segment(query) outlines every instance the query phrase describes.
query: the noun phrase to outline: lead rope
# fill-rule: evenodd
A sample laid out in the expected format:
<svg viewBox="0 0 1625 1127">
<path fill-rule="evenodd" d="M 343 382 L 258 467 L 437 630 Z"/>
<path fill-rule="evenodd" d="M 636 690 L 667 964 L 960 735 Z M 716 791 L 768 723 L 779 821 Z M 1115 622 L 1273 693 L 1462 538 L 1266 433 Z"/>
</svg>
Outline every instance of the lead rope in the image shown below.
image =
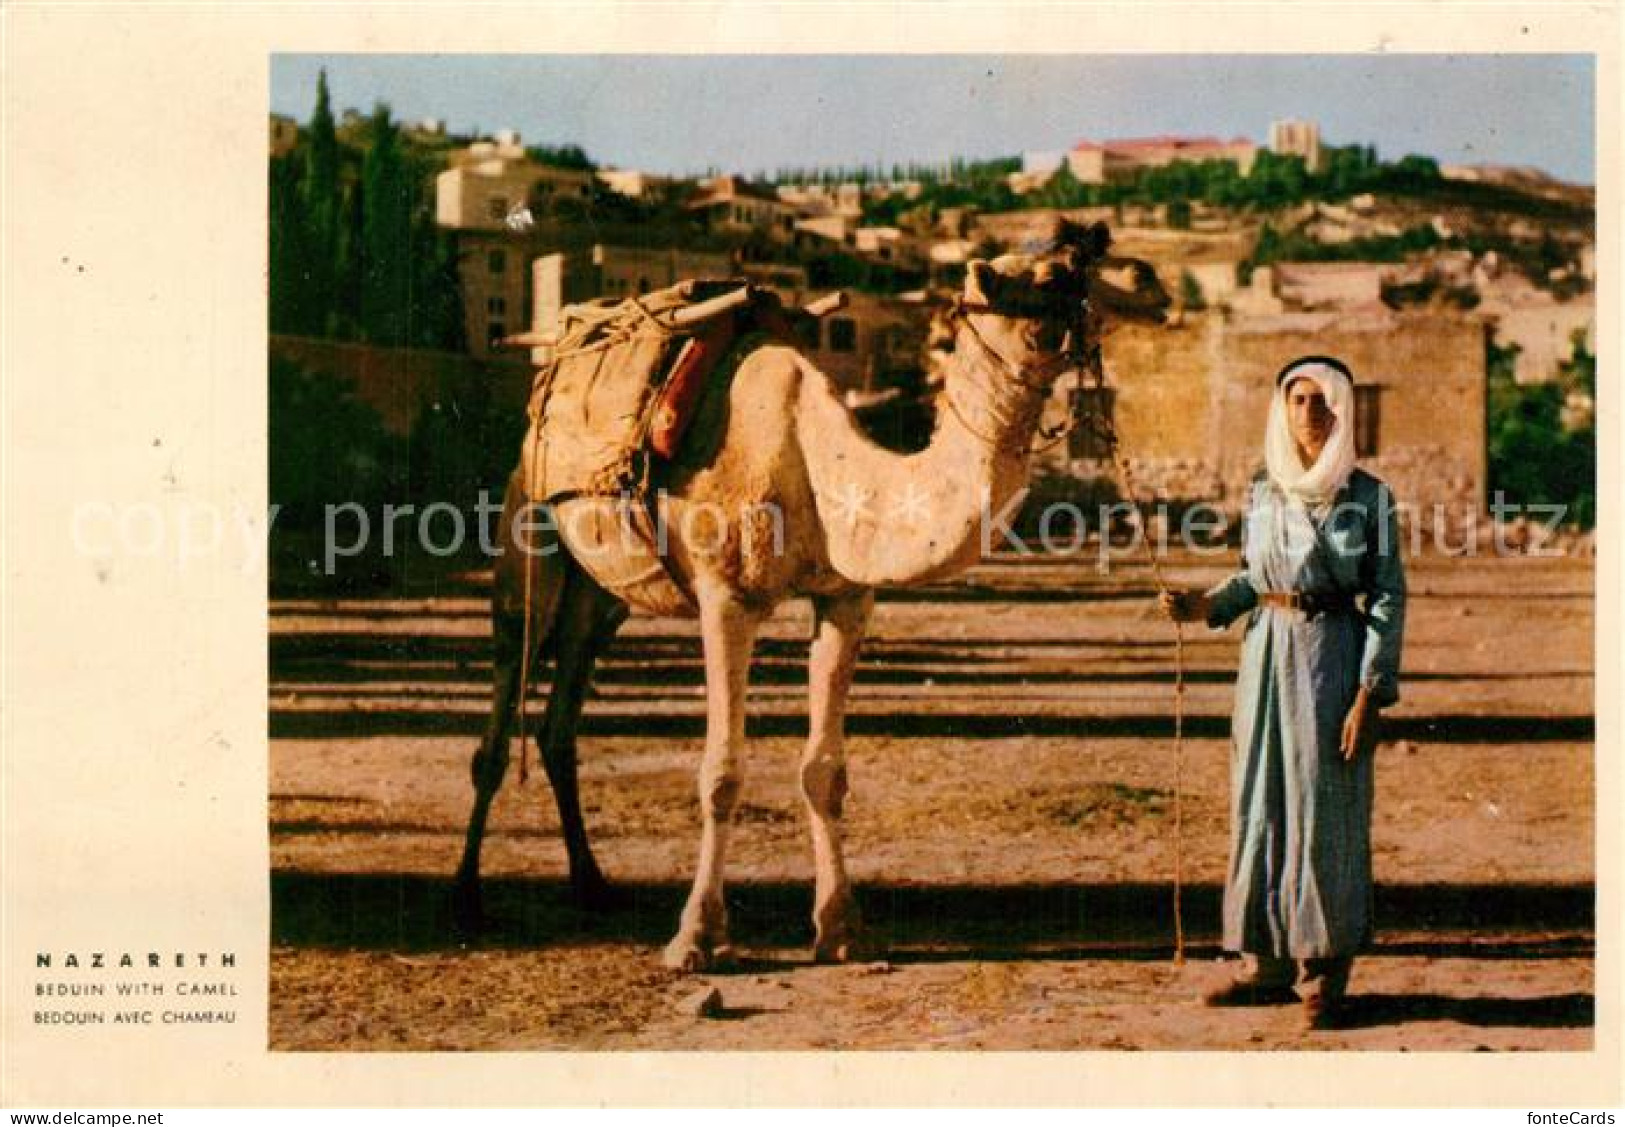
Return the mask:
<svg viewBox="0 0 1625 1127">
<path fill-rule="evenodd" d="M 1186 962 L 1182 911 L 1183 865 L 1184 716 L 1185 674 L 1183 627 L 1177 619 L 1173 623 L 1175 635 L 1174 747 L 1175 751 L 1173 910 L 1174 933 L 1174 965 L 1181 966 Z M 1133 506 L 1154 583 L 1160 596 L 1170 592 L 1148 533 L 1146 521 L 1115 424 L 1107 413 L 1102 410 L 1095 423 L 1097 432 L 1106 443 L 1124 498 Z M 1105 373 L 1100 349 L 1098 343 L 1089 348 L 1085 365 L 1098 393 L 1105 389 Z M 1109 536 L 1109 530 L 1102 527 L 1101 536 Z M 1104 402 L 1104 394 L 1098 394 L 1096 402 Z"/>
<path fill-rule="evenodd" d="M 1174 742 L 1175 752 L 1174 819 L 1175 846 L 1172 898 L 1174 930 L 1174 964 L 1182 967 L 1186 959 L 1182 910 L 1183 890 L 1183 819 L 1185 662 L 1182 624 L 1176 619 L 1173 624 L 1175 633 L 1175 657 Z M 1110 416 L 1102 412 L 1094 422 L 1094 428 L 1106 443 L 1123 496 L 1133 506 L 1154 583 L 1160 595 L 1171 593 L 1147 532 L 1147 523 L 1122 447 L 1121 439 Z M 952 311 L 970 331 L 979 346 L 1011 372 L 1018 383 L 1032 387 L 1020 372 L 986 342 L 965 313 L 978 311 L 997 312 L 992 308 L 957 301 Z M 1098 393 L 1105 390 L 1104 364 L 1098 342 L 1086 349 L 1082 361 Z M 1028 451 L 1029 455 L 1054 447 L 1079 423 L 1076 417 L 1048 434 L 1040 428 L 1042 446 Z M 971 425 L 958 406 L 950 388 L 945 386 L 942 393 L 950 410 L 968 431 L 988 442 L 993 442 Z M 1079 323 L 1075 331 L 1082 335 L 1086 327 Z"/>
</svg>

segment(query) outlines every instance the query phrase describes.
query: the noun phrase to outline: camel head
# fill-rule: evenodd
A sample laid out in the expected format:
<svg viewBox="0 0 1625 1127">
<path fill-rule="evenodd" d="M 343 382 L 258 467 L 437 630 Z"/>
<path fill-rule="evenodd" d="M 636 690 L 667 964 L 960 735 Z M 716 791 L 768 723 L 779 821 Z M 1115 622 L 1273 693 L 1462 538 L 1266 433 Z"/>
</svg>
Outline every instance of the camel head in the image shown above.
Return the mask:
<svg viewBox="0 0 1625 1127">
<path fill-rule="evenodd" d="M 980 343 L 1020 379 L 1048 386 L 1063 371 L 1084 362 L 1108 331 L 1125 320 L 1163 324 L 1171 300 L 1150 266 L 1138 260 L 1110 256 L 1110 234 L 1104 222 L 1086 226 L 1058 220 L 1049 239 L 1031 253 L 1003 255 L 989 262 L 978 258 L 968 263 L 964 289 L 954 308 Z"/>
</svg>

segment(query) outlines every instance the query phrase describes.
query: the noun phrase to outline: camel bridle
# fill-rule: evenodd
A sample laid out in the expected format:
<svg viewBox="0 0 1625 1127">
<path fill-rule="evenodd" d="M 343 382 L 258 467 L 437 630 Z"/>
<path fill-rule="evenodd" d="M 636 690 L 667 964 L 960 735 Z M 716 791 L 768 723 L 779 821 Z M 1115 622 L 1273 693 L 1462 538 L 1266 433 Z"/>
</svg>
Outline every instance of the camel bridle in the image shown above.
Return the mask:
<svg viewBox="0 0 1625 1127">
<path fill-rule="evenodd" d="M 1064 371 L 1088 367 L 1091 357 L 1098 359 L 1098 346 L 1089 341 L 1090 313 L 1087 297 L 1076 293 L 1054 293 L 1025 300 L 1005 302 L 976 302 L 957 295 L 947 311 L 948 323 L 962 325 L 972 341 L 1005 380 L 1039 396 L 1036 409 L 1040 410 L 1057 377 Z M 974 322 L 973 315 L 986 315 L 1008 320 L 1033 320 L 1062 323 L 1067 327 L 1061 349 L 1037 362 L 1022 364 L 1010 360 L 987 339 Z M 1048 451 L 1068 436 L 1081 422 L 1074 413 L 1066 421 L 1049 430 L 1038 427 L 1039 443 L 1025 450 L 1027 455 Z M 945 387 L 942 393 L 951 413 L 969 432 L 998 449 L 1005 444 L 975 428 L 957 402 L 951 388 Z"/>
</svg>

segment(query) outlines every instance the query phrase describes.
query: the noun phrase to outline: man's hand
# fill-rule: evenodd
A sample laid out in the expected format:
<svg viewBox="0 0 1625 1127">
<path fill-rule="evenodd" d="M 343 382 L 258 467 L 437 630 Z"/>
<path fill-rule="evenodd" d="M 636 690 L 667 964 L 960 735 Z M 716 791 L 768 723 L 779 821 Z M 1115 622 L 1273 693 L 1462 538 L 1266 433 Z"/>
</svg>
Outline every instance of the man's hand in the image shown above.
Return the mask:
<svg viewBox="0 0 1625 1127">
<path fill-rule="evenodd" d="M 1343 759 L 1352 762 L 1360 756 L 1369 753 L 1376 743 L 1379 714 L 1369 703 L 1369 690 L 1362 686 L 1359 690 L 1355 700 L 1348 713 L 1342 730 L 1340 748 Z"/>
<path fill-rule="evenodd" d="M 1211 607 L 1210 601 L 1204 592 L 1197 590 L 1188 590 L 1177 592 L 1162 592 L 1158 598 L 1158 608 L 1164 615 L 1177 622 L 1190 622 L 1205 621 L 1209 616 Z"/>
</svg>

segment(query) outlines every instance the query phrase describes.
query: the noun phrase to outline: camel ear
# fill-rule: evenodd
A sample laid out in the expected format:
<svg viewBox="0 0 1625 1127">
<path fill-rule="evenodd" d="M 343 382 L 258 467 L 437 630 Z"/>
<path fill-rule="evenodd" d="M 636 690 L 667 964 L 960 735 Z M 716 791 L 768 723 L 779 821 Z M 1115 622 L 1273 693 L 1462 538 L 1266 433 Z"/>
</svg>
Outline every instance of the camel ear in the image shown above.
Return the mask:
<svg viewBox="0 0 1625 1127">
<path fill-rule="evenodd" d="M 1054 241 L 1057 245 L 1071 249 L 1071 261 L 1075 268 L 1084 268 L 1106 254 L 1111 242 L 1110 228 L 1103 221 L 1084 225 L 1060 217 L 1055 220 Z"/>
<path fill-rule="evenodd" d="M 964 295 L 967 300 L 989 303 L 994 299 L 998 287 L 1000 275 L 988 262 L 982 259 L 972 259 L 967 264 L 966 278 Z"/>
</svg>

